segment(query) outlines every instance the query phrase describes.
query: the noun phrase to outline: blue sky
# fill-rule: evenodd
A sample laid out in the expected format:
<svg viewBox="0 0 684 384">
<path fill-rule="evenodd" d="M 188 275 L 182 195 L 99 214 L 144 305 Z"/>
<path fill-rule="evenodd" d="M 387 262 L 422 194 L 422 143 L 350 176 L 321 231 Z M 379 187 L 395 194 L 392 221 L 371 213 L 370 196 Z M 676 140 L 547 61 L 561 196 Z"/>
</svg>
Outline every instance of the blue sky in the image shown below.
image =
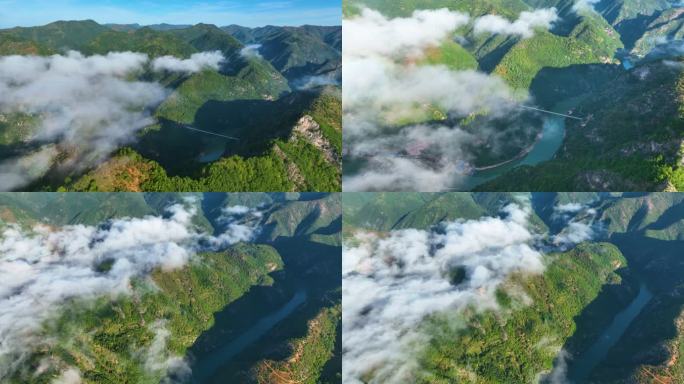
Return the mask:
<svg viewBox="0 0 684 384">
<path fill-rule="evenodd" d="M 267 25 L 300 25 L 305 24 L 328 25 L 341 25 L 341 0 L 161 0 L 146 0 L 136 1 L 114 0 L 0 0 L 0 28 L 42 25 L 58 20 L 73 20 L 92 19 L 100 23 L 124 23 L 155 24 L 164 22 L 172 24 L 195 24 L 200 22 L 215 24 L 220 26 L 235 24 L 253 27 Z"/>
</svg>

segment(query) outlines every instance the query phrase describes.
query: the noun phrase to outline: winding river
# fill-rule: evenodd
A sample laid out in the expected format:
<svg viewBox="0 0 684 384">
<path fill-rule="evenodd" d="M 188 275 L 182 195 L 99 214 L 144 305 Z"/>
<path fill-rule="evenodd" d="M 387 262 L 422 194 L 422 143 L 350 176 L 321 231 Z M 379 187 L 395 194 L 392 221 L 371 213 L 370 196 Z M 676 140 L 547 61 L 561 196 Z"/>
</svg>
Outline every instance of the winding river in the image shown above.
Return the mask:
<svg viewBox="0 0 684 384">
<path fill-rule="evenodd" d="M 305 302 L 307 298 L 307 292 L 303 289 L 299 289 L 288 302 L 278 309 L 270 314 L 260 319 L 251 327 L 231 342 L 201 359 L 193 368 L 193 382 L 198 383 L 202 383 L 206 381 L 224 365 L 228 361 L 261 338 L 271 329 L 290 315 L 296 309 Z"/>
<path fill-rule="evenodd" d="M 568 377 L 571 382 L 576 383 L 584 382 L 591 372 L 607 355 L 609 351 L 620 339 L 632 322 L 651 299 L 653 295 L 643 283 L 642 283 L 638 294 L 634 300 L 624 309 L 615 316 L 612 323 L 603 331 L 599 337 L 589 349 L 570 363 L 568 373 Z"/>
<path fill-rule="evenodd" d="M 542 132 L 542 136 L 533 146 L 530 151 L 520 158 L 493 168 L 481 171 L 477 171 L 473 174 L 460 179 L 455 188 L 459 190 L 471 190 L 481 184 L 494 179 L 519 166 L 524 165 L 535 165 L 551 159 L 560 147 L 565 137 L 565 119 L 561 117 L 551 116 L 545 118 Z M 632 58 L 627 54 L 619 55 L 623 68 L 627 71 L 631 69 L 635 66 Z M 557 105 L 552 110 L 558 112 L 562 112 L 575 106 L 578 102 L 570 100 Z"/>
<path fill-rule="evenodd" d="M 563 141 L 565 134 L 565 119 L 561 117 L 551 116 L 544 118 L 544 122 L 541 137 L 533 146 L 529 152 L 519 159 L 503 164 L 497 167 L 481 171 L 477 171 L 473 174 L 465 177 L 460 180 L 457 187 L 458 190 L 471 190 L 481 184 L 496 178 L 517 167 L 523 165 L 534 165 L 551 159 L 560 147 Z"/>
<path fill-rule="evenodd" d="M 179 382 L 196 384 L 243 383 L 248 372 L 264 359 L 281 360 L 288 357 L 290 352 L 286 346 L 288 341 L 305 336 L 308 331 L 308 322 L 318 314 L 323 306 L 327 306 L 335 299 L 334 292 L 341 280 L 341 263 L 339 259 L 339 251 L 336 246 L 313 242 L 299 237 L 283 239 L 270 243 L 280 254 L 285 267 L 270 274 L 273 279 L 272 284 L 252 286 L 246 293 L 215 314 L 212 326 L 201 334 L 187 352 L 186 358 L 190 365 L 192 377 L 170 378 Z M 329 372 L 322 372 L 321 381 L 335 376 L 341 363 L 341 352 L 337 352 L 329 363 Z M 222 199 L 220 194 L 207 195 L 208 206 Z M 342 227 L 340 222 L 334 229 Z"/>
</svg>

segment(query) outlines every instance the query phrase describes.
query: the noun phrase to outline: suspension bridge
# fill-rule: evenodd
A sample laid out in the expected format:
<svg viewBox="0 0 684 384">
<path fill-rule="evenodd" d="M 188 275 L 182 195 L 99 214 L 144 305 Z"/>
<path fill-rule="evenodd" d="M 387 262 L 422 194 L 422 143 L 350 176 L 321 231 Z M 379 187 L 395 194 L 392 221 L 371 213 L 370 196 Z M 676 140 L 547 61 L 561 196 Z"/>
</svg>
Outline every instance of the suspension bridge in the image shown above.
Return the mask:
<svg viewBox="0 0 684 384">
<path fill-rule="evenodd" d="M 560 116 L 564 117 L 581 121 L 583 120 L 583 118 L 566 114 L 559 113 L 534 107 L 522 105 L 518 106 L 523 109 L 532 110 L 544 113 Z"/>
<path fill-rule="evenodd" d="M 239 141 L 240 139 L 235 137 L 229 136 L 224 135 L 213 132 L 203 130 L 192 127 L 188 125 L 179 125 L 182 127 L 186 129 L 211 135 L 212 135 L 225 138 L 230 140 Z"/>
</svg>

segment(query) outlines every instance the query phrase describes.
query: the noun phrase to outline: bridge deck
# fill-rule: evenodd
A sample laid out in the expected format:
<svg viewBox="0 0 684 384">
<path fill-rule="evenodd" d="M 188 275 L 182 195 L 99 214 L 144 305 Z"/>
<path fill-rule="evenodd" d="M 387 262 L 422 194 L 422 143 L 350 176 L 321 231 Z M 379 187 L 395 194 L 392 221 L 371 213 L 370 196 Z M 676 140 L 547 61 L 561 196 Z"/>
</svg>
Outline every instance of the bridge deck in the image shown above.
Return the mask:
<svg viewBox="0 0 684 384">
<path fill-rule="evenodd" d="M 560 116 L 573 119 L 579 120 L 583 120 L 582 118 L 575 116 L 560 113 L 546 110 L 529 106 L 521 105 L 520 104 L 520 108 L 531 110 L 533 110 L 541 112 Z"/>
<path fill-rule="evenodd" d="M 189 130 L 191 130 L 203 133 L 217 136 L 225 138 L 232 140 L 238 141 L 241 140 L 235 137 L 228 136 L 212 132 L 199 129 L 186 125 L 180 125 L 183 127 Z"/>
</svg>

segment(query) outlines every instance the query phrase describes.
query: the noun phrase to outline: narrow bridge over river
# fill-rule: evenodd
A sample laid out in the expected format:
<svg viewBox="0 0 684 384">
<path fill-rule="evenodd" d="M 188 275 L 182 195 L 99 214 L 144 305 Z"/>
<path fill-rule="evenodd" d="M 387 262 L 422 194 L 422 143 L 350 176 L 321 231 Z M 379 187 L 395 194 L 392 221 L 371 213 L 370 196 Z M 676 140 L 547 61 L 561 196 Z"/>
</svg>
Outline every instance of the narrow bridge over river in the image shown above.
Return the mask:
<svg viewBox="0 0 684 384">
<path fill-rule="evenodd" d="M 537 111 L 549 114 L 551 114 L 568 118 L 582 121 L 583 119 L 580 117 L 560 113 L 542 109 L 534 107 L 522 105 L 518 106 L 524 109 Z"/>
<path fill-rule="evenodd" d="M 180 126 L 186 129 L 207 134 L 225 138 L 231 140 L 239 141 L 239 139 L 235 137 L 228 136 L 212 132 L 199 129 L 193 127 L 188 125 L 185 125 L 181 124 Z"/>
</svg>

